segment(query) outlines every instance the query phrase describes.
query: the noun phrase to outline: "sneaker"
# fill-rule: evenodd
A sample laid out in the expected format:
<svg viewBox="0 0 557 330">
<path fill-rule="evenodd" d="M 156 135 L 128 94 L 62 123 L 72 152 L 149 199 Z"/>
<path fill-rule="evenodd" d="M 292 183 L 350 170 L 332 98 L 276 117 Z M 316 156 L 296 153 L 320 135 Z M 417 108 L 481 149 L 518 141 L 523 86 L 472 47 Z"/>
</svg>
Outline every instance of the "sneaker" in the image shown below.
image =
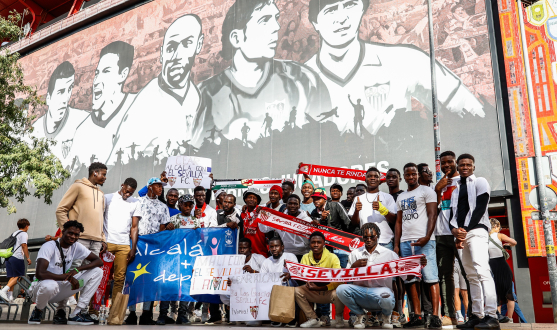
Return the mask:
<svg viewBox="0 0 557 330">
<path fill-rule="evenodd" d="M 322 324 L 322 326 L 331 326 L 331 321 L 329 316 L 325 315 L 324 315 L 320 317 L 319 320 Z"/>
<path fill-rule="evenodd" d="M 344 328 L 345 326 L 345 324 L 344 319 L 342 314 L 340 315 L 336 315 L 334 322 L 334 326 L 337 328 Z M 331 324 L 333 324 L 333 321 L 331 321 Z"/>
<path fill-rule="evenodd" d="M 153 313 L 150 311 L 143 311 L 140 317 L 139 318 L 139 325 L 154 325 L 157 323 L 151 318 L 153 317 Z"/>
<path fill-rule="evenodd" d="M 263 324 L 262 323 L 261 321 L 248 321 L 247 323 L 246 321 L 246 326 L 249 327 L 259 327 Z"/>
<path fill-rule="evenodd" d="M 443 324 L 440 318 L 436 315 L 434 315 L 430 314 L 429 316 L 428 314 L 429 320 L 429 322 L 427 328 L 432 329 L 439 329 L 443 328 Z M 452 329 L 452 325 L 451 323 L 451 327 Z"/>
<path fill-rule="evenodd" d="M 353 325 L 354 329 L 365 329 L 365 316 L 363 313 L 362 315 L 358 315 L 354 317 L 356 318 L 354 321 Z"/>
<path fill-rule="evenodd" d="M 281 327 L 282 325 L 282 323 L 278 322 L 271 322 L 271 326 L 276 327 Z"/>
<path fill-rule="evenodd" d="M 474 315 L 471 315 L 465 323 L 457 325 L 457 329 L 472 329 L 482 321 L 479 317 L 473 314 Z"/>
<path fill-rule="evenodd" d="M 451 318 L 445 315 L 441 319 L 442 324 L 443 328 L 450 329 L 451 329 L 453 325 L 457 325 L 458 323 L 457 319 L 455 318 Z"/>
<path fill-rule="evenodd" d="M 35 307 L 28 321 L 28 324 L 32 324 L 37 325 L 41 324 L 41 321 L 43 312 L 39 309 L 36 307 Z"/>
<path fill-rule="evenodd" d="M 381 318 L 382 326 L 383 329 L 393 329 L 393 325 L 391 322 L 391 315 L 385 315 L 381 313 L 380 318 Z"/>
<path fill-rule="evenodd" d="M 100 324 L 99 323 L 99 319 L 98 315 L 95 314 L 83 313 L 83 316 L 86 320 L 91 321 L 96 325 Z"/>
<path fill-rule="evenodd" d="M 201 319 L 201 323 L 206 323 L 209 319 L 209 317 L 207 313 L 202 313 Z"/>
<path fill-rule="evenodd" d="M 425 322 L 424 318 L 420 315 L 413 314 L 415 315 L 411 316 L 410 321 L 403 325 L 403 328 L 409 328 L 424 327 L 425 323 Z"/>
<path fill-rule="evenodd" d="M 400 323 L 403 325 L 407 323 L 408 321 L 408 320 L 405 314 L 403 312 L 400 316 Z"/>
<path fill-rule="evenodd" d="M 285 325 L 286 327 L 291 328 L 296 328 L 298 324 L 296 319 L 293 320 Z"/>
<path fill-rule="evenodd" d="M 349 318 L 348 323 L 349 323 L 349 327 L 353 327 L 355 323 L 358 319 L 359 318 L 355 315 L 351 315 Z"/>
<path fill-rule="evenodd" d="M 56 313 L 53 318 L 53 324 L 67 324 L 67 320 L 65 311 L 62 309 L 58 309 L 56 312 Z"/>
<path fill-rule="evenodd" d="M 400 328 L 402 327 L 401 322 L 401 318 L 398 312 L 394 311 L 393 311 L 391 315 L 391 324 L 392 324 L 394 328 Z"/>
<path fill-rule="evenodd" d="M 72 317 L 68 318 L 67 324 L 70 325 L 93 325 L 94 323 L 91 319 L 88 314 L 84 313 L 79 313 Z"/>
<path fill-rule="evenodd" d="M 460 314 L 458 314 L 457 317 L 457 325 L 460 324 L 464 323 L 465 322 L 464 317 Z"/>
<path fill-rule="evenodd" d="M 500 323 L 508 323 L 512 320 L 506 316 L 500 315 L 499 314 L 498 321 Z"/>
<path fill-rule="evenodd" d="M 317 328 L 321 327 L 321 322 L 318 320 L 320 319 L 311 319 L 305 322 L 300 325 L 301 328 Z"/>
<path fill-rule="evenodd" d="M 184 315 L 178 315 L 177 320 L 176 318 L 175 324 L 180 325 L 191 325 L 191 323 L 189 319 Z"/>
<path fill-rule="evenodd" d="M 430 314 L 424 311 L 423 314 L 423 319 L 425 323 L 424 326 L 424 328 L 428 328 L 429 326 L 430 318 Z"/>
<path fill-rule="evenodd" d="M 473 328 L 476 330 L 500 330 L 500 326 L 499 321 L 495 318 L 488 315 L 487 315 L 481 320 L 482 321 Z"/>
<path fill-rule="evenodd" d="M 4 301 L 9 302 L 10 302 L 10 300 L 7 295 L 5 291 L 4 290 L 0 290 L 0 296 Z"/>
<path fill-rule="evenodd" d="M 364 322 L 366 325 L 367 326 L 374 327 L 378 327 L 381 325 L 379 321 L 374 315 L 368 314 L 366 317 L 366 321 Z"/>
<path fill-rule="evenodd" d="M 138 319 L 135 311 L 130 311 L 128 316 L 125 320 L 124 323 L 127 325 L 137 325 L 138 323 Z"/>
<path fill-rule="evenodd" d="M 67 305 L 77 305 L 77 302 L 74 296 L 70 296 L 67 302 Z"/>
</svg>

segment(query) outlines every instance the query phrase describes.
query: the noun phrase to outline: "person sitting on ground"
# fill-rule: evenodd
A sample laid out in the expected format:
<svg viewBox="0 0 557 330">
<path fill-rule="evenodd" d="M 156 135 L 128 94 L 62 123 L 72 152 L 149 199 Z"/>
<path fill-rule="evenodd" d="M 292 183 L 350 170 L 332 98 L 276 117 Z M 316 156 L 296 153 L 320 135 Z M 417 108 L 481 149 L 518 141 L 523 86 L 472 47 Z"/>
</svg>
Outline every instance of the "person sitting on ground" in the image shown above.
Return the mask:
<svg viewBox="0 0 557 330">
<path fill-rule="evenodd" d="M 356 314 L 357 319 L 354 323 L 354 329 L 365 329 L 365 310 L 381 310 L 381 319 L 383 322 L 383 328 L 393 328 L 391 321 L 391 314 L 395 306 L 395 297 L 393 291 L 393 282 L 392 278 L 385 278 L 383 279 L 357 281 L 352 284 L 346 284 L 340 285 L 337 289 L 337 295 L 344 305 Z M 357 268 L 387 262 L 400 258 L 396 253 L 378 244 L 381 233 L 380 229 L 376 223 L 370 222 L 363 225 L 361 229 L 364 246 L 354 250 L 350 254 L 349 259 L 348 268 Z M 425 266 L 428 260 L 423 256 L 420 263 Z"/>
<path fill-rule="evenodd" d="M 27 324 L 40 324 L 43 316 L 43 311 L 49 303 L 57 303 L 68 298 L 76 293 L 81 292 L 77 305 L 70 315 L 67 324 L 74 325 L 91 325 L 95 323 L 87 313 L 87 308 L 91 299 L 96 292 L 102 278 L 102 259 L 80 244 L 75 244 L 84 229 L 82 224 L 75 220 L 71 220 L 64 223 L 61 238 L 55 241 L 46 242 L 39 250 L 36 262 L 36 279 L 29 289 L 32 301 L 37 302 Z M 68 270 L 74 259 L 87 260 L 89 263 L 83 263 L 79 267 Z"/>
<path fill-rule="evenodd" d="M 307 282 L 306 284 L 295 288 L 295 296 L 296 302 L 304 312 L 308 320 L 299 326 L 303 328 L 312 328 L 321 327 L 321 322 L 313 308 L 313 303 L 322 304 L 334 304 L 336 312 L 336 328 L 344 328 L 343 312 L 344 310 L 344 305 L 341 300 L 337 297 L 336 290 L 340 283 L 321 283 Z M 311 249 L 309 253 L 304 255 L 300 264 L 317 267 L 328 268 L 341 268 L 339 258 L 325 249 L 325 237 L 320 231 L 314 231 L 309 237 Z"/>
</svg>

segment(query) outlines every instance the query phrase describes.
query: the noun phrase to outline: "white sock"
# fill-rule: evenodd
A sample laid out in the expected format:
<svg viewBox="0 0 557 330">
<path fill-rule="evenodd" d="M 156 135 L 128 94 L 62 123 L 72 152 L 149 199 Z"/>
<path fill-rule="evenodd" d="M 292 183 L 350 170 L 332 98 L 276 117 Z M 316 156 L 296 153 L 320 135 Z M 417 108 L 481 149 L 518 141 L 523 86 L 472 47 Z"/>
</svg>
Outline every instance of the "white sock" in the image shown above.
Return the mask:
<svg viewBox="0 0 557 330">
<path fill-rule="evenodd" d="M 2 291 L 6 292 L 7 293 L 10 289 L 10 288 L 7 284 L 3 289 L 2 287 Z"/>
<path fill-rule="evenodd" d="M 7 294 L 8 297 L 11 301 L 13 298 L 13 291 L 8 291 Z"/>
<path fill-rule="evenodd" d="M 70 315 L 70 317 L 74 317 L 78 314 L 80 313 L 81 309 L 82 308 L 80 308 L 76 306 L 76 307 L 72 312 Z"/>
</svg>

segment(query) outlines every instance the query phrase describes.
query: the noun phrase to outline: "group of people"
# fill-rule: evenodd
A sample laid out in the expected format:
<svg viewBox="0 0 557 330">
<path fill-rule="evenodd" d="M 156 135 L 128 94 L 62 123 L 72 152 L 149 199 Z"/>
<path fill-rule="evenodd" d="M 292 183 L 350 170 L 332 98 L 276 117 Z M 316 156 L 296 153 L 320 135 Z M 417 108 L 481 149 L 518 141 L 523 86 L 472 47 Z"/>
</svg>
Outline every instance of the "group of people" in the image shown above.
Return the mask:
<svg viewBox="0 0 557 330">
<path fill-rule="evenodd" d="M 365 174 L 365 182 L 348 189 L 346 199 L 342 200 L 343 186 L 331 185 L 328 195 L 324 188 L 316 188 L 307 174 L 301 188 L 301 196 L 295 194 L 295 184 L 287 180 L 270 188 L 268 201 L 264 203 L 259 190 L 251 188 L 243 192 L 244 207 L 237 205 L 236 196 L 223 190 L 207 190 L 201 186 L 195 187 L 193 196 L 171 188 L 164 193 L 166 174 L 149 179 L 146 186 L 138 191 L 139 198 L 133 196 L 139 184 L 134 178 L 126 178 L 119 191 L 105 195 L 100 188 L 106 180 L 107 168 L 103 163 L 91 163 L 88 178 L 75 180 L 58 205 L 56 216 L 61 233 L 53 238 L 49 236 L 38 253 L 35 280 L 29 290 L 31 298 L 37 304 L 29 320 L 29 324 L 39 324 L 46 303 L 58 303 L 54 324 L 92 324 L 96 322 L 95 310 L 89 304 L 101 280 L 102 255 L 106 250 L 114 255 L 112 297 L 123 289 L 127 266 L 135 257 L 138 237 L 168 230 L 225 227 L 240 230 L 238 253 L 246 255 L 244 272 L 283 272 L 283 279 L 296 287 L 295 299 L 298 312 L 302 311 L 306 319 L 300 327 L 344 326 L 343 313 L 345 306 L 350 310 L 350 325 L 357 329 L 365 328 L 366 324 L 385 328 L 414 327 L 440 328 L 445 325 L 454 325 L 458 328 L 499 329 L 498 307 L 509 302 L 509 313 L 514 307 L 512 275 L 505 261 L 504 245 L 515 245 L 515 241 L 499 232 L 501 225 L 489 217 L 487 209 L 490 196 L 490 186 L 485 178 L 474 176 L 475 158 L 469 154 L 455 155 L 451 150 L 441 153 L 441 168 L 445 176 L 432 188 L 432 174 L 427 164 L 406 163 L 401 172 L 393 168 L 386 173 L 387 192 L 380 191 L 382 172 L 371 166 Z M 286 260 L 316 267 L 333 268 L 357 268 L 385 262 L 421 254 L 422 276 L 359 281 L 350 284 L 301 282 L 292 280 L 285 266 Z M 315 231 L 307 238 L 265 226 L 257 221 L 261 206 L 316 224 L 323 225 L 361 236 L 364 245 L 349 252 L 329 247 L 322 233 Z M 144 302 L 142 315 L 137 318 L 135 305 L 131 306 L 125 324 L 189 324 L 195 320 L 194 309 L 202 307 L 202 322 L 212 323 L 230 320 L 228 306 L 221 311 L 219 304 L 184 303 L 161 302 L 158 319 L 153 321 L 153 302 Z M 29 221 L 22 219 L 18 221 L 16 253 L 7 263 L 9 282 L 0 292 L 4 300 L 19 276 L 25 276 L 24 258 L 31 262 L 26 244 Z M 80 291 L 76 307 L 67 318 L 65 310 L 68 299 Z M 466 323 L 460 310 L 459 289 L 471 296 L 463 294 L 464 306 L 469 301 L 468 317 Z M 408 297 L 410 316 L 408 320 L 403 312 L 405 291 Z M 404 192 L 398 187 L 403 178 L 408 189 Z M 330 320 L 332 303 L 335 307 L 335 322 Z M 168 314 L 170 307 L 178 313 L 176 319 Z M 229 297 L 221 296 L 222 303 L 229 306 Z M 213 194 L 217 207 L 209 206 Z M 287 326 L 297 326 L 298 317 Z M 259 321 L 247 325 L 261 325 Z"/>
</svg>

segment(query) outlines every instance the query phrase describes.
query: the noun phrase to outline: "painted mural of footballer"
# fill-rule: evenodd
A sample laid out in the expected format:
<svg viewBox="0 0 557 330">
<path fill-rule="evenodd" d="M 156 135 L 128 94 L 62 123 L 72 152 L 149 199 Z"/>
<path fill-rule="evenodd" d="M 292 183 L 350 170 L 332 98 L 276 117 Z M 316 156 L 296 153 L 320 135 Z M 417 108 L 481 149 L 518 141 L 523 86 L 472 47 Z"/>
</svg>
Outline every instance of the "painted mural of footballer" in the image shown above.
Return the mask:
<svg viewBox="0 0 557 330">
<path fill-rule="evenodd" d="M 134 46 L 121 41 L 115 41 L 104 47 L 101 51 L 99 61 L 96 68 L 93 82 L 92 107 L 91 114 L 79 125 L 75 134 L 72 152 L 72 157 L 76 157 L 76 164 L 89 164 L 91 160 L 106 162 L 112 148 L 116 132 L 126 112 L 134 101 L 137 94 L 123 92 L 124 85 L 130 73 L 134 57 Z"/>
<path fill-rule="evenodd" d="M 278 32 L 280 28 L 278 21 L 279 11 L 273 0 L 237 0 L 229 9 L 224 20 L 222 30 L 222 55 L 225 60 L 232 59 L 232 65 L 219 74 L 210 78 L 199 85 L 202 96 L 200 110 L 195 121 L 194 145 L 199 146 L 203 140 L 212 139 L 214 143 L 220 144 L 220 137 L 215 138 L 212 132 L 218 129 L 226 139 L 241 139 L 249 144 L 264 136 L 269 136 L 273 130 L 282 130 L 286 121 L 293 127 L 301 127 L 306 121 L 305 114 L 311 111 L 319 111 L 323 107 L 330 111 L 330 101 L 328 95 L 320 96 L 318 89 L 325 90 L 314 73 L 306 67 L 296 62 L 274 59 L 278 41 Z"/>
<path fill-rule="evenodd" d="M 72 159 L 68 156 L 72 148 L 76 127 L 87 117 L 88 113 L 87 111 L 71 108 L 69 104 L 71 98 L 75 80 L 75 71 L 73 66 L 70 62 L 66 61 L 57 66 L 53 72 L 49 80 L 46 101 L 48 108 L 47 112 L 36 120 L 33 125 L 33 136 L 39 138 L 49 138 L 57 141 L 56 145 L 51 147 L 51 151 L 59 158 L 65 168 L 69 168 Z"/>
<path fill-rule="evenodd" d="M 341 132 L 351 131 L 360 136 L 364 136 L 365 130 L 374 135 L 383 127 L 389 127 L 395 116 L 401 117 L 403 112 L 411 110 L 411 99 L 415 98 L 431 111 L 431 79 L 429 55 L 412 45 L 401 44 L 395 45 L 362 42 L 358 37 L 359 30 L 362 18 L 369 5 L 369 0 L 311 0 L 309 4 L 309 19 L 320 36 L 321 41 L 320 50 L 305 64 L 318 73 L 326 86 L 331 97 L 332 107 L 338 107 L 339 117 L 330 117 Z M 437 61 L 436 72 L 438 102 L 442 109 L 462 116 L 466 113 L 484 118 L 484 107 L 453 72 Z M 310 112 L 312 118 L 316 118 L 322 113 Z"/>
<path fill-rule="evenodd" d="M 161 73 L 147 84 L 138 94 L 135 100 L 125 115 L 116 134 L 115 142 L 107 164 L 113 164 L 118 158 L 117 151 L 124 150 L 123 159 L 134 158 L 136 149 L 140 153 L 151 156 L 155 150 L 161 149 L 170 141 L 188 141 L 192 135 L 193 121 L 200 104 L 200 92 L 191 80 L 191 71 L 196 57 L 202 49 L 204 36 L 202 32 L 202 23 L 200 18 L 193 14 L 186 14 L 176 19 L 167 29 L 160 50 Z M 154 134 L 147 134 L 152 130 L 154 123 L 160 123 L 162 117 L 166 123 Z"/>
</svg>

